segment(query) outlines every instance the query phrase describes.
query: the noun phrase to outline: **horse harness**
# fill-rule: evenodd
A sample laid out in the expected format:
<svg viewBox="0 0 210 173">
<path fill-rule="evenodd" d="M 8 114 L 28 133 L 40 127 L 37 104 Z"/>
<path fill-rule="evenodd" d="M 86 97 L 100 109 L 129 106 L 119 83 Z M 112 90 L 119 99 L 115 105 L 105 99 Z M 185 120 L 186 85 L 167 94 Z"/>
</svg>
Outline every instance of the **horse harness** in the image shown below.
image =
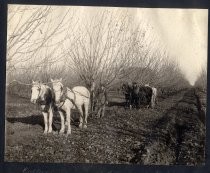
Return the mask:
<svg viewBox="0 0 210 173">
<path fill-rule="evenodd" d="M 57 108 L 57 109 L 61 109 L 62 107 L 65 103 L 66 99 L 70 100 L 75 107 L 76 107 L 75 101 L 76 99 L 76 93 L 84 97 L 89 98 L 89 97 L 84 95 L 81 93 L 77 91 L 73 91 L 73 90 L 67 87 L 64 87 L 61 83 L 61 90 L 62 94 L 59 102 L 56 103 L 55 101 L 55 104 Z M 69 89 L 74 95 L 74 99 L 73 99 L 69 97 L 68 98 L 67 92 Z M 56 92 L 55 90 L 54 92 Z"/>
<path fill-rule="evenodd" d="M 45 93 L 42 99 L 41 96 L 41 87 L 39 84 L 38 89 L 39 93 L 37 101 L 38 105 L 42 106 L 41 107 L 41 110 L 44 112 L 48 112 L 50 107 L 50 103 L 51 105 L 53 101 L 53 97 L 52 90 L 49 88 L 47 88 L 48 93 Z"/>
<path fill-rule="evenodd" d="M 67 96 L 67 92 L 68 88 L 67 87 L 63 88 L 65 87 L 61 87 L 62 91 L 62 93 L 60 101 L 56 103 L 55 101 L 55 104 L 58 110 L 61 110 L 62 107 L 65 103 L 66 99 L 70 100 L 75 107 L 75 104 L 76 96 L 75 91 L 74 93 L 72 89 L 71 91 L 74 95 L 74 99 L 71 99 L 71 98 Z"/>
</svg>

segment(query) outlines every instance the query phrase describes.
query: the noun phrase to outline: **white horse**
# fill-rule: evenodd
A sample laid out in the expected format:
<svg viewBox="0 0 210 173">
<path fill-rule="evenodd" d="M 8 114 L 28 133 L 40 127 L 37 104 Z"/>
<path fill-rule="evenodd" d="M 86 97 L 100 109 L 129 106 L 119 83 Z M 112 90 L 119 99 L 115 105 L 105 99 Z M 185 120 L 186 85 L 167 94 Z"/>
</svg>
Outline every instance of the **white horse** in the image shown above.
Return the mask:
<svg viewBox="0 0 210 173">
<path fill-rule="evenodd" d="M 155 106 L 156 103 L 157 105 L 157 88 L 153 87 L 152 88 L 149 84 L 145 84 L 145 86 L 150 87 L 152 90 L 152 94 L 151 103 L 151 107 L 154 108 Z"/>
<path fill-rule="evenodd" d="M 38 104 L 41 106 L 42 113 L 44 118 L 44 134 L 49 133 L 53 132 L 52 131 L 53 112 L 52 110 L 54 101 L 53 94 L 53 90 L 52 92 L 51 88 L 46 85 L 42 84 L 41 83 L 36 81 L 37 82 L 32 81 L 31 98 L 31 102 L 35 104 L 37 103 Z"/>
<path fill-rule="evenodd" d="M 66 91 L 64 91 L 64 87 L 62 83 L 62 77 L 61 79 L 55 80 L 51 79 L 52 84 L 54 93 L 55 93 L 55 103 L 58 108 L 59 113 L 61 118 L 61 129 L 59 133 L 64 133 L 65 128 L 64 119 L 64 115 L 62 111 L 65 111 L 66 113 L 66 122 L 68 127 L 67 131 L 67 135 L 70 134 L 71 134 L 71 127 L 70 123 L 71 117 L 71 109 L 75 109 L 76 108 L 78 109 L 80 113 L 79 124 L 79 128 L 87 128 L 87 123 L 88 111 L 90 100 L 90 93 L 88 89 L 82 86 L 77 86 L 71 89 L 67 87 L 66 86 Z M 84 114 L 82 108 L 84 105 Z"/>
</svg>

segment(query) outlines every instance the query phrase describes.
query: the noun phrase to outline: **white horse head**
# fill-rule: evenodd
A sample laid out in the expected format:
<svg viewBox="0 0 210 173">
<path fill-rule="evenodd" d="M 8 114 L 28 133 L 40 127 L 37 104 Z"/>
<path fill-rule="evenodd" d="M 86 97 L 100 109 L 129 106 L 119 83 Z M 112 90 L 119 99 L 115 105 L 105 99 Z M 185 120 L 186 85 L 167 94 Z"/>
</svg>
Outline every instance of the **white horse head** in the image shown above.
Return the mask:
<svg viewBox="0 0 210 173">
<path fill-rule="evenodd" d="M 41 94 L 41 85 L 39 81 L 32 81 L 31 97 L 31 101 L 32 103 L 36 103 L 39 98 Z"/>
<path fill-rule="evenodd" d="M 54 89 L 55 97 L 55 102 L 60 102 L 60 100 L 63 94 L 63 89 L 62 78 L 58 79 L 54 79 L 56 80 L 51 79 L 52 85 L 53 91 Z"/>
</svg>

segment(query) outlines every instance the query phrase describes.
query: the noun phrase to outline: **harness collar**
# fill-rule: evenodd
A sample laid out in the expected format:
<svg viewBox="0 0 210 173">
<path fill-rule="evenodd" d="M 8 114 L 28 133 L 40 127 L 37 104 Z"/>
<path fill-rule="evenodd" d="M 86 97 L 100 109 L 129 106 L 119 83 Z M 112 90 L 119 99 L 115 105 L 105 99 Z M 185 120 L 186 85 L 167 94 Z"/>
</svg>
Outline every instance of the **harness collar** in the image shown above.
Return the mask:
<svg viewBox="0 0 210 173">
<path fill-rule="evenodd" d="M 57 103 L 55 103 L 55 104 L 59 110 L 63 105 L 64 105 L 65 101 Z"/>
<path fill-rule="evenodd" d="M 72 93 L 74 93 L 74 100 L 68 97 L 67 94 L 67 89 L 69 88 L 65 87 L 65 89 L 63 86 L 63 89 L 61 97 L 59 102 L 55 102 L 55 106 L 56 105 L 58 109 L 61 109 L 64 104 L 67 98 L 69 100 L 74 104 L 76 104 L 74 102 L 76 98 L 75 93 L 71 90 Z"/>
</svg>

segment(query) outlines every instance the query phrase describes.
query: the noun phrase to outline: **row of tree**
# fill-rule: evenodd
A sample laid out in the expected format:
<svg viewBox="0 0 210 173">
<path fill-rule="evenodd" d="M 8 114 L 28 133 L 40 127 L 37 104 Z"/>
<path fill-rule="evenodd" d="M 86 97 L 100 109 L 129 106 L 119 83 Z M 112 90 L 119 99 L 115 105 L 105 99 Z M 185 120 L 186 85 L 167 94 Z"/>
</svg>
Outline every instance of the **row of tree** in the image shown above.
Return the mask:
<svg viewBox="0 0 210 173">
<path fill-rule="evenodd" d="M 199 76 L 198 77 L 198 78 L 195 83 L 195 86 L 203 90 L 204 91 L 208 90 L 207 89 L 207 68 L 205 67 L 203 67 L 201 71 Z"/>
<path fill-rule="evenodd" d="M 24 82 L 29 83 L 33 80 L 39 79 L 44 82 L 48 81 L 52 78 L 65 78 L 64 85 L 72 86 L 76 84 L 83 84 L 90 88 L 93 81 L 98 85 L 102 83 L 109 88 L 117 86 L 122 82 L 131 81 L 135 81 L 141 84 L 149 83 L 151 85 L 158 87 L 178 88 L 179 89 L 190 85 L 181 72 L 175 59 L 172 60 L 163 46 L 156 46 L 161 44 L 157 36 L 153 33 L 148 31 L 150 26 L 145 21 L 133 22 L 133 17 L 126 9 L 116 10 L 108 10 L 104 8 L 100 9 L 96 14 L 90 17 L 85 22 L 78 15 L 77 8 L 71 7 L 29 6 L 9 6 L 8 27 L 7 56 L 7 78 L 8 82 L 14 79 Z"/>
</svg>

